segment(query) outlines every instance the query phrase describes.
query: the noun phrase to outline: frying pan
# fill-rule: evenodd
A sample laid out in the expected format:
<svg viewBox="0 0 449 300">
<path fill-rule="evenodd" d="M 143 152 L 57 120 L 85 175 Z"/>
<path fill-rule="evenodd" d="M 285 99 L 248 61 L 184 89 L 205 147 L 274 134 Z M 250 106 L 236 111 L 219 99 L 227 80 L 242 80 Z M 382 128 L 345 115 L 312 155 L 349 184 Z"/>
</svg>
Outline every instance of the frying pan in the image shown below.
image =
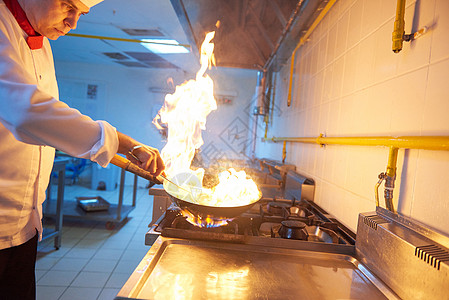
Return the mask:
<svg viewBox="0 0 449 300">
<path fill-rule="evenodd" d="M 134 174 L 158 184 L 163 183 L 164 185 L 164 189 L 169 195 L 172 200 L 180 209 L 188 212 L 201 219 L 210 218 L 216 220 L 229 220 L 234 218 L 251 208 L 255 204 L 260 201 L 262 195 L 260 194 L 258 199 L 249 204 L 238 206 L 230 206 L 226 207 L 210 206 L 200 204 L 185 200 L 180 199 L 169 190 L 167 186 L 174 183 L 161 176 L 153 176 L 148 172 L 140 168 L 127 159 L 119 155 L 115 155 L 111 161 L 111 163 Z"/>
<path fill-rule="evenodd" d="M 169 195 L 174 203 L 182 210 L 187 211 L 200 219 L 204 220 L 208 218 L 215 220 L 229 220 L 234 218 L 240 215 L 250 209 L 254 205 L 261 200 L 261 196 L 255 201 L 249 204 L 241 206 L 224 207 L 212 206 L 203 205 L 180 199 L 170 194 Z"/>
</svg>

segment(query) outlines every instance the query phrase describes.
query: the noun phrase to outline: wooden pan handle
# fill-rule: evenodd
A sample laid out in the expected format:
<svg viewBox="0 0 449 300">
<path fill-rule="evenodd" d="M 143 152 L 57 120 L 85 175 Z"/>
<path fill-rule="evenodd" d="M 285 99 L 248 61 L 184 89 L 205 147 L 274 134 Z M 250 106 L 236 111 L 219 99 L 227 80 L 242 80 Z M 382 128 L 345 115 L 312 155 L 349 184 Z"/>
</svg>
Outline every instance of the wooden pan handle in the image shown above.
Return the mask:
<svg viewBox="0 0 449 300">
<path fill-rule="evenodd" d="M 109 162 L 123 169 L 141 177 L 151 181 L 155 183 L 159 184 L 164 181 L 163 180 L 159 180 L 159 178 L 155 176 L 151 175 L 151 173 L 140 168 L 129 160 L 117 154 L 112 158 L 113 159 Z"/>
</svg>

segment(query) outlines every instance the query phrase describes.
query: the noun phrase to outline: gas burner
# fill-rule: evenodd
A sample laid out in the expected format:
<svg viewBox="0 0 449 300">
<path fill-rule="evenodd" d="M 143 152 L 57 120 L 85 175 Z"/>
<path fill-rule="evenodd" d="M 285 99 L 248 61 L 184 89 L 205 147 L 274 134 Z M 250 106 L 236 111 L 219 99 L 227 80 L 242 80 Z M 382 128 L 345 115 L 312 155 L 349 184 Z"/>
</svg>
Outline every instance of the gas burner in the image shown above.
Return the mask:
<svg viewBox="0 0 449 300">
<path fill-rule="evenodd" d="M 289 210 L 291 216 L 303 217 L 307 217 L 314 214 L 311 213 L 311 212 L 304 207 L 296 206 L 291 206 Z"/>
<path fill-rule="evenodd" d="M 193 224 L 185 217 L 181 215 L 175 218 L 170 225 L 165 228 L 161 228 L 161 233 L 167 228 L 175 229 L 186 232 L 193 232 L 197 233 L 201 232 L 206 233 L 221 233 L 238 234 L 238 225 L 231 222 L 231 221 L 225 225 L 218 226 L 201 227 Z"/>
<path fill-rule="evenodd" d="M 282 238 L 300 240 L 307 240 L 308 238 L 308 234 L 306 228 L 306 224 L 300 221 L 294 220 L 285 220 L 281 222 L 281 225 L 278 231 L 279 234 Z"/>
<path fill-rule="evenodd" d="M 209 218 L 201 219 L 196 219 L 177 208 L 172 208 L 166 211 L 164 216 L 152 230 L 155 234 L 160 234 L 164 231 L 165 236 L 172 236 L 163 228 L 176 229 L 177 237 L 200 238 L 217 240 L 217 233 L 225 240 L 245 239 L 249 236 L 257 238 L 266 238 L 285 239 L 311 242 L 341 244 L 355 244 L 354 238 L 346 233 L 346 228 L 332 219 L 326 217 L 326 213 L 316 208 L 316 204 L 303 200 L 299 201 L 284 199 L 265 199 L 256 208 L 243 213 L 232 220 L 217 220 Z"/>
<path fill-rule="evenodd" d="M 273 202 L 268 202 L 267 207 L 267 209 L 268 213 L 274 216 L 282 216 L 285 214 L 285 210 L 289 208 L 291 205 L 288 203 L 287 203 L 272 201 Z"/>
<path fill-rule="evenodd" d="M 208 216 L 205 218 L 201 218 L 190 213 L 190 212 L 184 210 L 180 212 L 182 213 L 182 214 L 189 223 L 195 226 L 203 228 L 213 228 L 223 226 L 229 224 L 227 223 L 233 220 L 231 219 L 223 219 L 213 218 Z"/>
</svg>

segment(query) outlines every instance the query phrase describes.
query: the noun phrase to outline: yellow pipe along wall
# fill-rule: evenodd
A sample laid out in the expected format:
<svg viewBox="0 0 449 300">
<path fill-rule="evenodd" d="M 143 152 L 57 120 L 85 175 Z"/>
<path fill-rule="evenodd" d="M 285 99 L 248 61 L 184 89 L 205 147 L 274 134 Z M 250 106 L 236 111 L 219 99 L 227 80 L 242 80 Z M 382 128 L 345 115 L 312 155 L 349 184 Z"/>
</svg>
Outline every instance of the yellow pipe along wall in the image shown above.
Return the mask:
<svg viewBox="0 0 449 300">
<path fill-rule="evenodd" d="M 264 141 L 278 142 L 284 142 L 283 149 L 283 159 L 285 159 L 285 143 L 289 142 L 308 143 L 322 145 L 342 145 L 365 146 L 382 146 L 390 148 L 386 172 L 381 174 L 382 176 L 381 180 L 385 180 L 385 191 L 384 195 L 387 209 L 394 212 L 393 201 L 392 203 L 394 183 L 396 176 L 396 167 L 399 148 L 408 149 L 439 150 L 449 151 L 449 136 L 413 136 L 391 137 L 386 136 L 372 137 L 324 137 L 322 134 L 317 137 L 273 137 L 268 139 L 264 139 Z M 379 205 L 377 193 L 377 188 L 380 184 L 380 181 L 376 186 L 376 205 Z"/>
<path fill-rule="evenodd" d="M 377 146 L 382 146 L 399 148 L 410 149 L 439 150 L 449 150 L 449 136 L 413 136 L 391 137 L 386 136 L 372 137 L 325 137 L 321 135 L 318 137 L 273 137 L 264 140 L 267 141 L 278 142 L 285 141 L 290 142 L 313 143 L 321 145 L 328 145 L 332 144 L 339 145 Z"/>
<path fill-rule="evenodd" d="M 318 25 L 337 0 L 330 0 L 326 5 L 318 16 L 303 36 L 301 37 L 299 42 L 293 51 L 291 58 L 290 72 L 289 83 L 288 93 L 287 100 L 287 106 L 291 106 L 292 90 L 292 85 L 294 69 L 295 60 L 295 56 L 298 49 L 306 42 L 313 31 Z"/>
<path fill-rule="evenodd" d="M 396 53 L 400 52 L 402 49 L 404 37 L 405 29 L 404 31 L 405 25 L 405 18 L 404 20 L 405 12 L 405 7 L 406 1 L 404 0 L 398 0 L 397 3 L 396 15 L 394 25 L 394 30 L 392 34 L 392 43 L 393 41 L 392 48 L 393 52 Z"/>
</svg>

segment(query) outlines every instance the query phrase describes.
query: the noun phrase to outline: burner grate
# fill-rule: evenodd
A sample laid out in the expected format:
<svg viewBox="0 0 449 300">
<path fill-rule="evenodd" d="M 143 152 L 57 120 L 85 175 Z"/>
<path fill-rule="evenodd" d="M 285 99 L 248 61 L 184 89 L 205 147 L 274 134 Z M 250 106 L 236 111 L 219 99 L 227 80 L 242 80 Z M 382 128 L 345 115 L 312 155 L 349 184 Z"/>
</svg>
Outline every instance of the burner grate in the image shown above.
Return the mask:
<svg viewBox="0 0 449 300">
<path fill-rule="evenodd" d="M 245 237 L 251 236 L 263 238 L 276 239 L 285 239 L 324 243 L 354 245 L 356 241 L 346 234 L 347 229 L 333 219 L 325 217 L 328 216 L 323 210 L 316 210 L 316 205 L 304 200 L 299 201 L 284 199 L 264 199 L 254 207 L 232 220 L 227 220 L 226 224 L 217 227 L 207 226 L 200 227 L 195 225 L 183 214 L 179 208 L 173 207 L 166 211 L 162 219 L 153 231 L 164 236 L 168 234 L 172 237 L 187 238 L 214 240 L 221 238 L 225 241 L 232 240 L 245 240 Z M 294 226 L 294 224 L 301 224 L 301 226 Z"/>
</svg>

